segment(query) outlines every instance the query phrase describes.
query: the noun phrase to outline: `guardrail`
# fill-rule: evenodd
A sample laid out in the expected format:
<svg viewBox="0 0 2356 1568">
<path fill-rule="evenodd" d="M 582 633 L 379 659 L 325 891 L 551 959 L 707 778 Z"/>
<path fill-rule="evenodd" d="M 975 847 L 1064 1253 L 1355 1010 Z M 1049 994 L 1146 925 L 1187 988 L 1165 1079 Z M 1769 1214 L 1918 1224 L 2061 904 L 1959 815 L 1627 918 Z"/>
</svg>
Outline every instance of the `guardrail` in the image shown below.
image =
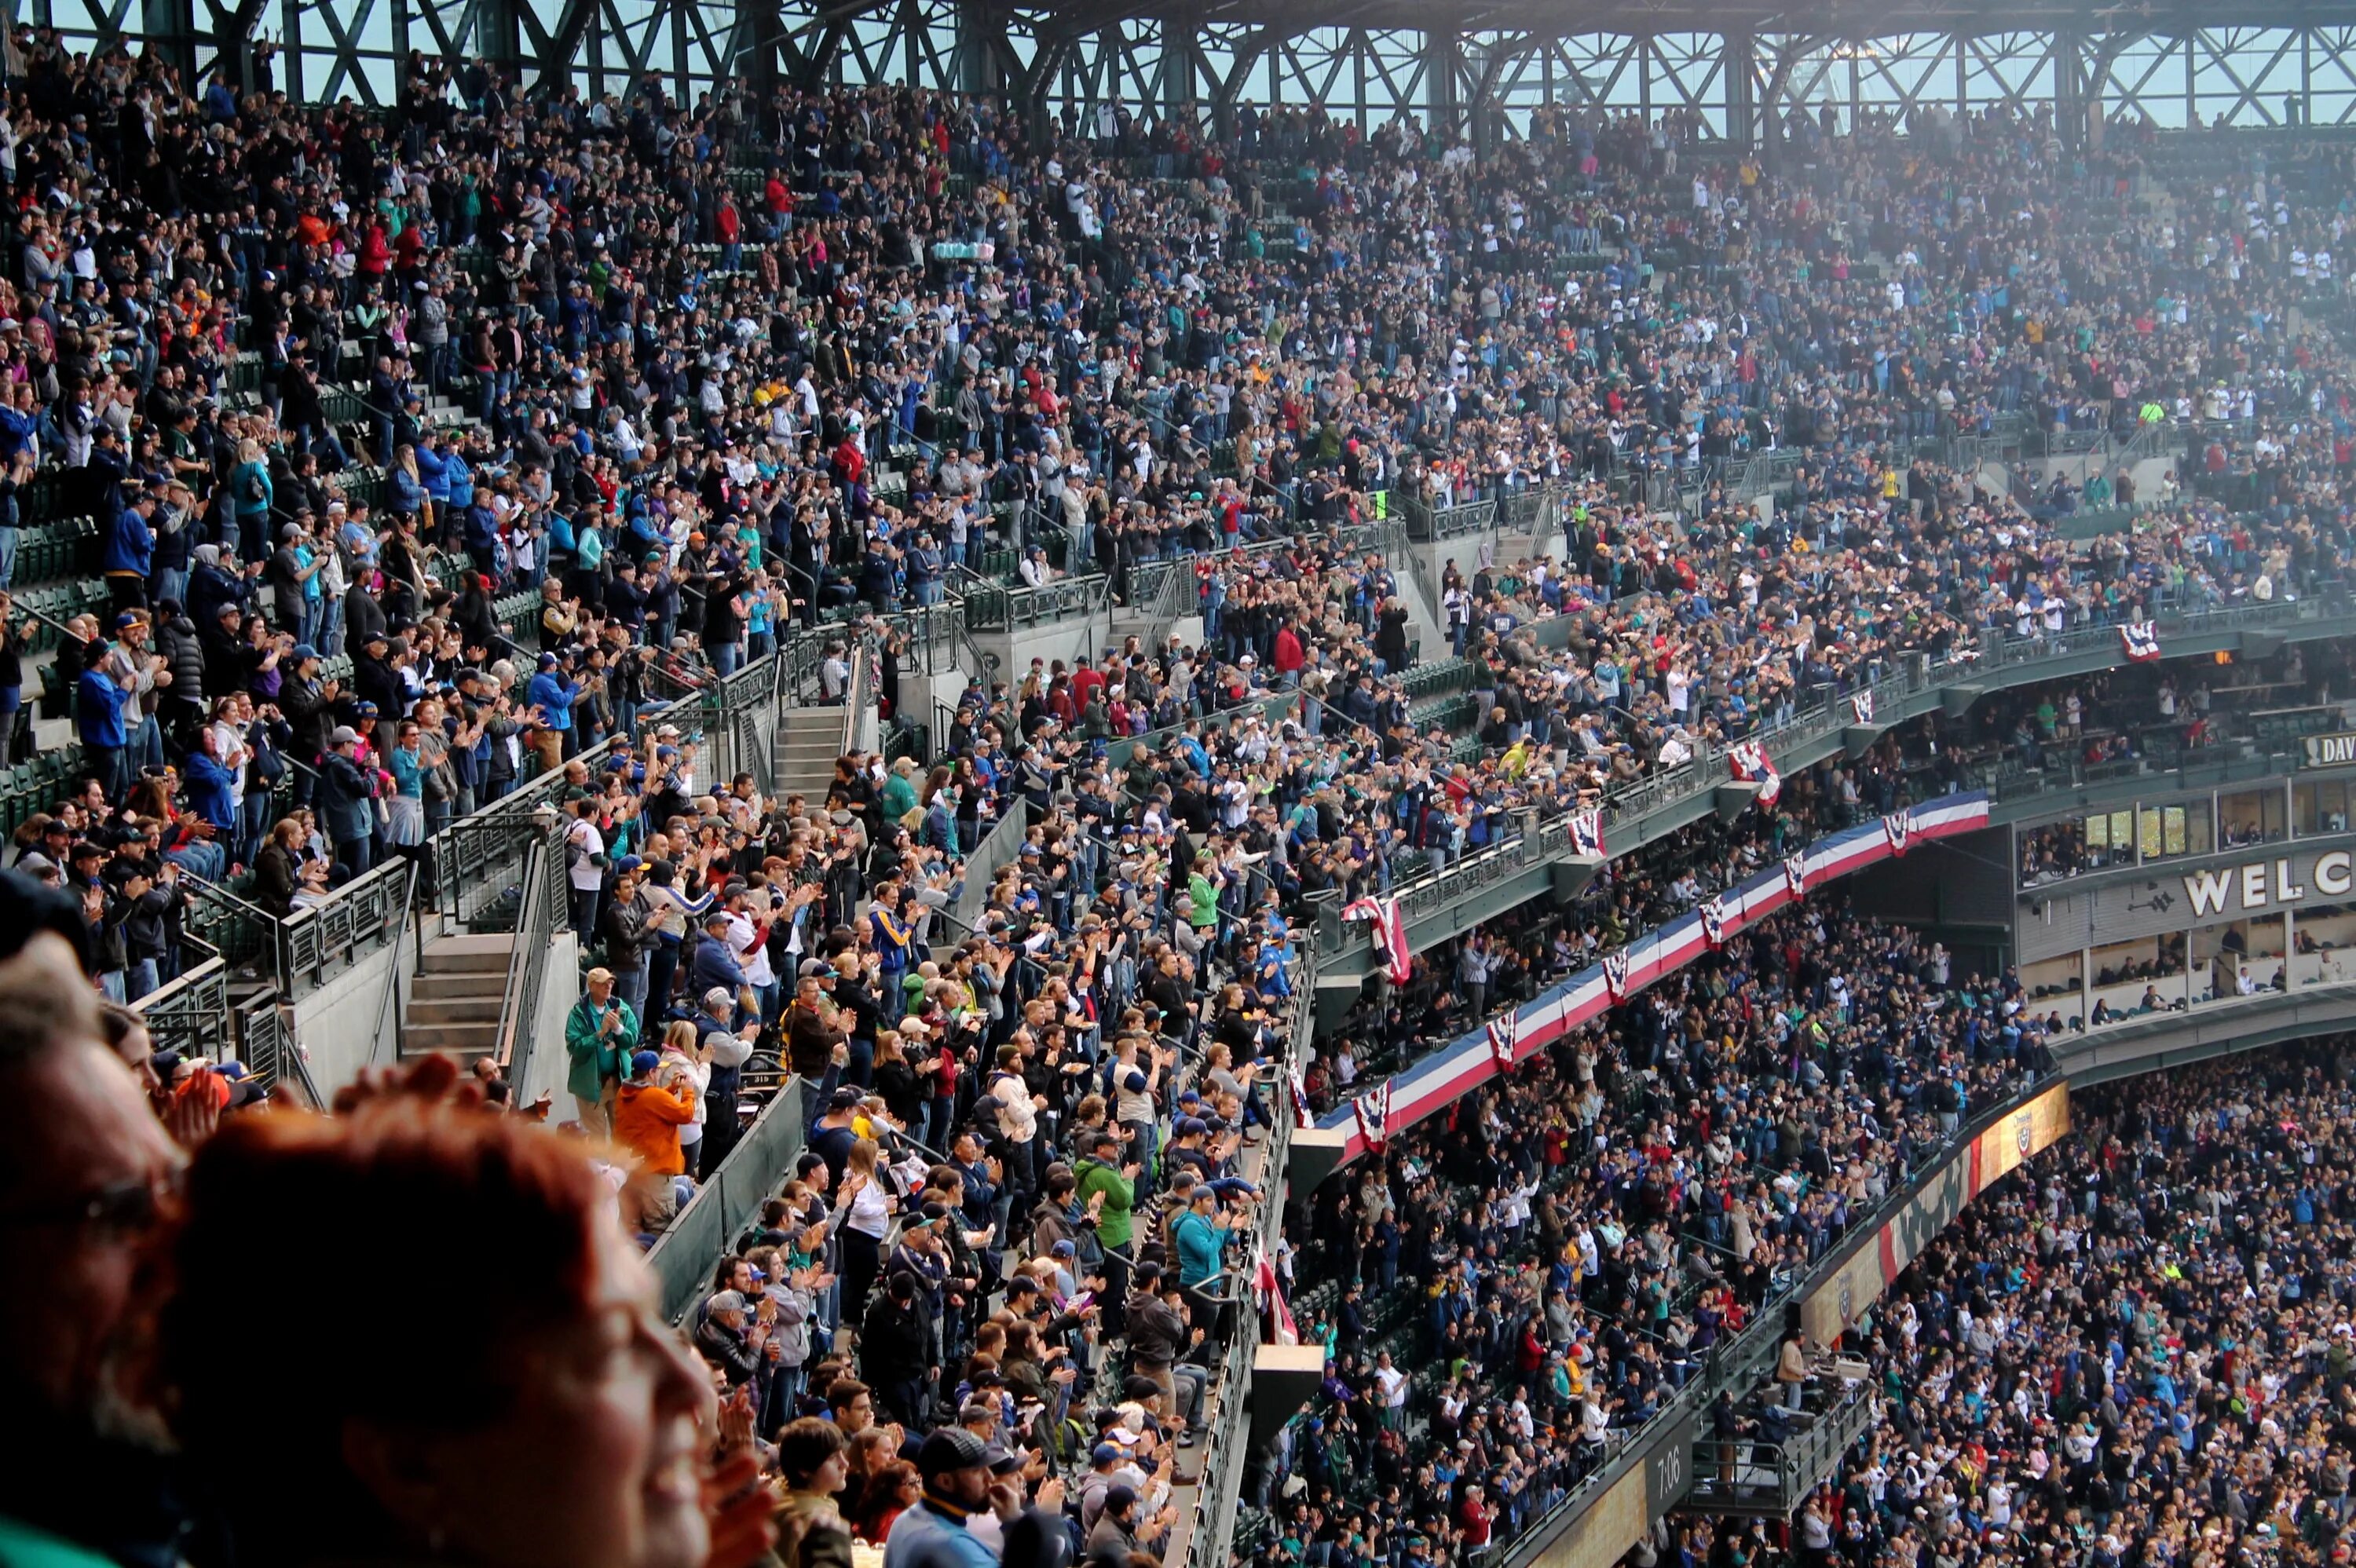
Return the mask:
<svg viewBox="0 0 2356 1568">
<path fill-rule="evenodd" d="M 1257 1226 L 1230 1275 L 1241 1282 L 1235 1291 L 1234 1332 L 1211 1386 L 1219 1405 L 1201 1445 L 1205 1466 L 1185 1531 L 1183 1553 L 1173 1560 L 1187 1568 L 1226 1568 L 1252 1427 L 1264 1427 L 1272 1434 L 1277 1424 L 1251 1418 L 1253 1365 L 1263 1338 L 1262 1307 L 1255 1285 L 1258 1259 L 1274 1256 L 1281 1238 L 1290 1147 L 1296 1120 L 1290 1104 L 1291 1075 L 1289 1071 L 1265 1107 L 1269 1116 L 1267 1140 L 1256 1150 L 1246 1147 L 1244 1177 L 1260 1186 L 1263 1196 Z M 1305 944 L 1293 976 L 1295 1003 L 1286 1049 L 1289 1066 L 1297 1065 L 1306 1051 L 1313 1028 L 1317 951 Z"/>
<path fill-rule="evenodd" d="M 551 945 L 569 912 L 563 861 L 554 832 L 540 830 L 537 824 L 524 853 L 514 937 L 494 1042 L 494 1058 L 512 1084 L 523 1085 L 537 1031 L 541 1000 Z M 584 942 L 594 934 L 583 933 Z"/>
<path fill-rule="evenodd" d="M 1053 624 L 1079 615 L 1092 615 L 1105 611 L 1110 601 L 1110 579 L 1101 573 L 1091 573 L 1058 578 L 1041 584 L 997 585 L 974 577 L 964 581 L 957 592 L 963 603 L 967 626 L 977 632 L 1006 632 Z"/>
<path fill-rule="evenodd" d="M 1918 717 L 1938 705 L 1942 688 L 1987 684 L 1991 675 L 2096 656 L 2121 656 L 2118 626 L 2094 624 L 2051 636 L 1990 638 L 1934 666 L 1922 654 L 1904 656 L 1900 667 L 1856 688 L 1821 688 L 1784 722 L 1758 728 L 1747 738 L 1762 743 L 1780 768 L 1803 751 L 1833 743 L 1856 722 L 1849 698 L 1869 692 L 1878 729 Z M 1394 889 L 1409 925 L 1516 871 L 1566 859 L 1571 852 L 1570 811 L 1564 811 L 1433 874 L 1404 880 Z M 1672 807 L 1697 804 L 1732 781 L 1720 749 L 1701 742 L 1687 763 L 1605 793 L 1593 805 L 1601 811 L 1607 854 L 1630 847 L 1625 833 L 1615 838 L 1612 829 Z M 2157 619 L 2163 655 L 2171 640 L 2265 629 L 2321 629 L 2326 623 L 2346 622 L 2356 635 L 2356 607 L 2343 592 L 2318 599 L 2244 603 Z M 1365 934 L 1344 927 L 1333 911 L 1322 918 L 1323 939 L 1337 945 L 1364 944 Z M 1539 623 L 1541 632 L 1560 620 Z"/>
<path fill-rule="evenodd" d="M 985 832 L 964 859 L 957 897 L 944 912 L 962 931 L 970 933 L 980 921 L 988 906 L 989 892 L 1000 870 L 1017 858 L 1028 833 L 1030 805 L 1019 796 L 1013 796 L 1010 810 Z"/>
<path fill-rule="evenodd" d="M 235 1053 L 228 982 L 230 967 L 218 954 L 210 954 L 131 1006 L 145 1019 L 155 1050 L 176 1050 L 192 1057 L 214 1062 Z"/>
<path fill-rule="evenodd" d="M 1410 539 L 1422 542 L 1457 538 L 1494 529 L 1498 521 L 1498 507 L 1494 501 L 1477 501 L 1437 508 L 1419 499 L 1400 497 L 1399 509 Z"/>
<path fill-rule="evenodd" d="M 791 1078 L 761 1109 L 737 1143 L 656 1240 L 646 1257 L 658 1280 L 665 1316 L 675 1323 L 686 1318 L 708 1286 L 713 1266 L 790 1173 L 805 1145 L 807 1122 L 804 1080 Z"/>
<path fill-rule="evenodd" d="M 365 953 L 391 943 L 399 933 L 413 867 L 410 859 L 391 859 L 344 885 L 336 895 L 310 908 L 296 910 L 281 926 L 284 968 L 281 980 L 290 999 L 324 983 L 332 969 L 346 965 Z"/>
<path fill-rule="evenodd" d="M 1876 1406 L 1876 1389 L 1861 1381 L 1783 1441 L 1701 1439 L 1693 1443 L 1690 1487 L 1685 1499 L 1686 1507 L 1719 1513 L 1786 1519 L 1798 1509 L 1817 1483 L 1832 1473 L 1841 1456 L 1870 1426 Z"/>
</svg>

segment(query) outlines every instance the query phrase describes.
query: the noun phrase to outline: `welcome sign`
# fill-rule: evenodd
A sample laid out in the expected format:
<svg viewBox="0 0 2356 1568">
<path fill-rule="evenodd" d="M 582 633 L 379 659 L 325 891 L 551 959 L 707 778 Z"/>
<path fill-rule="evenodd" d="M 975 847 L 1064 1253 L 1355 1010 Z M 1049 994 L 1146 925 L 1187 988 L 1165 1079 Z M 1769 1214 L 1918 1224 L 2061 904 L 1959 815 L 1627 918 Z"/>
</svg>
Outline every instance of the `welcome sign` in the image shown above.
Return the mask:
<svg viewBox="0 0 2356 1568">
<path fill-rule="evenodd" d="M 2295 862 L 2289 858 L 2248 862 L 2239 866 L 2202 869 L 2181 879 L 2192 915 L 2197 918 L 2246 914 L 2299 903 L 2313 896 L 2337 900 L 2351 893 L 2352 854 L 2344 849 L 2320 853 L 2303 874 L 2295 869 Z"/>
</svg>

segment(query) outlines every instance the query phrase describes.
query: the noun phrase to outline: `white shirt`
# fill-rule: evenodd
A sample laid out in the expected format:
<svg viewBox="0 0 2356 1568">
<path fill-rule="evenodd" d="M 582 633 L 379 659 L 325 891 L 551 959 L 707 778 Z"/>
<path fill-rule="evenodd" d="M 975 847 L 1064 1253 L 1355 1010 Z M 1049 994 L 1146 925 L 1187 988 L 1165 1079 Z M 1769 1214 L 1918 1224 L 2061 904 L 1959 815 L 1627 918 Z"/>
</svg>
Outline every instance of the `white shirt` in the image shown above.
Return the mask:
<svg viewBox="0 0 2356 1568">
<path fill-rule="evenodd" d="M 579 846 L 582 851 L 568 868 L 568 881 L 574 890 L 593 891 L 603 888 L 604 869 L 595 863 L 595 858 L 605 855 L 605 848 L 601 833 L 594 822 L 586 818 L 577 818 L 567 831 L 567 843 Z"/>
<path fill-rule="evenodd" d="M 766 987 L 776 983 L 776 977 L 769 959 L 766 942 L 761 938 L 750 918 L 744 914 L 731 912 L 726 928 L 728 944 L 748 983 L 755 987 Z"/>
</svg>

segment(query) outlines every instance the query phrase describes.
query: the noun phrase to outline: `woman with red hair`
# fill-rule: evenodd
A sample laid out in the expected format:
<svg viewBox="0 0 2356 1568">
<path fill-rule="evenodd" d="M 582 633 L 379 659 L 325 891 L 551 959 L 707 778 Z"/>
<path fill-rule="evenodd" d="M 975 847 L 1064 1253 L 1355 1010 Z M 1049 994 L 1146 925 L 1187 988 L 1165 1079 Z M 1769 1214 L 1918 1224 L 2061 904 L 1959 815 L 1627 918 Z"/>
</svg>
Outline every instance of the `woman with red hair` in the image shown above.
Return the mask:
<svg viewBox="0 0 2356 1568">
<path fill-rule="evenodd" d="M 423 1559 L 518 1568 L 736 1568 L 758 1556 L 770 1537 L 744 1422 L 719 1460 L 701 1424 L 713 1406 L 709 1377 L 657 1312 L 652 1276 L 617 1223 L 614 1189 L 581 1147 L 525 1120 L 489 1113 L 457 1088 L 455 1065 L 435 1058 L 394 1084 L 348 1098 L 336 1118 L 292 1115 L 237 1119 L 204 1145 L 189 1170 L 186 1217 L 172 1251 L 177 1289 L 163 1312 L 162 1354 L 183 1449 L 212 1483 L 242 1568 Z M 353 1246 L 370 1264 L 357 1288 L 326 1291 L 319 1248 Z"/>
</svg>

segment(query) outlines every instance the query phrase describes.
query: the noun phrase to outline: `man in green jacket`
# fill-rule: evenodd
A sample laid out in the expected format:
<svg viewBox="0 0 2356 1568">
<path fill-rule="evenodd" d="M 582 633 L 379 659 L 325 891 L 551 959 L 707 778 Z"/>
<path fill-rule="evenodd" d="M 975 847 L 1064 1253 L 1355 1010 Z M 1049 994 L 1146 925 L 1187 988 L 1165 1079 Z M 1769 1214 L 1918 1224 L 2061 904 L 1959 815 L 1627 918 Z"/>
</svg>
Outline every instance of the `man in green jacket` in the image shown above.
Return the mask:
<svg viewBox="0 0 2356 1568">
<path fill-rule="evenodd" d="M 1142 1168 L 1133 1162 L 1115 1167 L 1122 1139 L 1109 1129 L 1100 1129 L 1089 1138 L 1086 1151 L 1072 1168 L 1077 1179 L 1074 1200 L 1094 1214 L 1098 1239 L 1104 1253 L 1103 1269 L 1108 1285 L 1102 1299 L 1107 1328 L 1119 1332 L 1119 1313 L 1129 1294 L 1131 1238 L 1134 1227 L 1135 1180 Z"/>
<path fill-rule="evenodd" d="M 586 992 L 568 1015 L 565 1035 L 570 1065 L 567 1087 L 576 1100 L 582 1127 L 600 1137 L 611 1136 L 610 1109 L 617 1094 L 624 1063 L 636 1050 L 640 1035 L 640 1022 L 629 1004 L 615 995 L 615 977 L 611 970 L 600 966 L 588 972 Z"/>
<path fill-rule="evenodd" d="M 917 764 L 913 758 L 904 756 L 894 762 L 880 793 L 880 802 L 883 813 L 887 821 L 899 821 L 918 805 L 916 787 L 912 776 L 916 772 Z"/>
</svg>

